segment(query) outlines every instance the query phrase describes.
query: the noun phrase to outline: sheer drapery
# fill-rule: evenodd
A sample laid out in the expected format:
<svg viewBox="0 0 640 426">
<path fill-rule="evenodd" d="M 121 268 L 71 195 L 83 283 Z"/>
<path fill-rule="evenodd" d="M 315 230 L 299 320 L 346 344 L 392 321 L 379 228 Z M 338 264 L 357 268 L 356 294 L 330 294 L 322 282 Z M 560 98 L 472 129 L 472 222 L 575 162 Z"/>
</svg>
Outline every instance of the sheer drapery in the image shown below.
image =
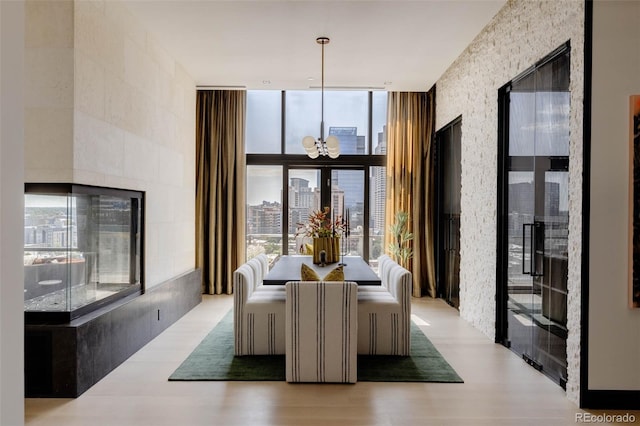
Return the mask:
<svg viewBox="0 0 640 426">
<path fill-rule="evenodd" d="M 206 90 L 197 92 L 196 119 L 196 266 L 202 269 L 203 283 L 203 292 L 211 294 L 231 294 L 233 290 L 233 272 L 245 259 L 245 165 L 244 132 L 246 112 L 246 91 L 228 91 Z"/>
<path fill-rule="evenodd" d="M 432 161 L 432 148 L 434 144 L 435 108 L 435 86 L 428 92 L 392 92 L 388 93 L 387 138 L 387 185 L 385 219 L 387 226 L 385 241 L 391 241 L 388 225 L 394 223 L 396 212 L 403 211 L 409 213 L 409 228 L 413 234 L 413 257 L 405 266 L 413 272 L 413 296 L 419 297 L 425 294 L 432 297 L 436 297 L 435 268 L 435 257 L 433 217 L 435 211 L 434 182 L 434 173 Z"/>
</svg>

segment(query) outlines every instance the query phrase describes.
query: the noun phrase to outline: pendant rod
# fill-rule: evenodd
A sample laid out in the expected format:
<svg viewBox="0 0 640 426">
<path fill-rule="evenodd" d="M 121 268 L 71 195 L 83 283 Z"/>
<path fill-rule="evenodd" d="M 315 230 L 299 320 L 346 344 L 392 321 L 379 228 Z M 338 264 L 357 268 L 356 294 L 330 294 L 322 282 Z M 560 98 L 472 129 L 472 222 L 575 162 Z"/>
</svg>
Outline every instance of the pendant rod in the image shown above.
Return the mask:
<svg viewBox="0 0 640 426">
<path fill-rule="evenodd" d="M 320 133 L 321 143 L 324 142 L 324 44 L 322 44 L 321 69 L 321 131 Z"/>
<path fill-rule="evenodd" d="M 321 45 L 321 121 L 320 128 L 321 126 L 320 133 L 320 144 L 324 143 L 325 140 L 324 135 L 324 46 L 329 43 L 330 39 L 326 37 L 318 37 L 316 40 L 317 43 Z"/>
</svg>

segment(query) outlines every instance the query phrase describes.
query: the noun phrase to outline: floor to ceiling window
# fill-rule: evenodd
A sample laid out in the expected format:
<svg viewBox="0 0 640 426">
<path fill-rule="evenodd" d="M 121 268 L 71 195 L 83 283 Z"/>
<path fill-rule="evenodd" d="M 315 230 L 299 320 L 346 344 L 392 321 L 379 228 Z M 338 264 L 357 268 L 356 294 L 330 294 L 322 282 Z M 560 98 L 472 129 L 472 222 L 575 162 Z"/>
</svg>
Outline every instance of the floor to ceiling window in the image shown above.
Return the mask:
<svg viewBox="0 0 640 426">
<path fill-rule="evenodd" d="M 384 251 L 384 209 L 386 193 L 386 126 L 387 92 L 347 91 L 325 91 L 324 124 L 324 136 L 336 135 L 340 142 L 340 155 L 336 160 L 321 156 L 315 159 L 307 157 L 301 143 L 305 136 L 320 137 L 321 106 L 320 91 L 247 91 L 246 143 L 247 177 L 247 259 L 264 252 L 272 260 L 279 255 L 300 253 L 300 245 L 295 236 L 297 224 L 306 221 L 312 212 L 329 205 L 339 215 L 348 210 L 351 232 L 343 247 L 345 254 L 359 255 L 373 264 Z"/>
</svg>

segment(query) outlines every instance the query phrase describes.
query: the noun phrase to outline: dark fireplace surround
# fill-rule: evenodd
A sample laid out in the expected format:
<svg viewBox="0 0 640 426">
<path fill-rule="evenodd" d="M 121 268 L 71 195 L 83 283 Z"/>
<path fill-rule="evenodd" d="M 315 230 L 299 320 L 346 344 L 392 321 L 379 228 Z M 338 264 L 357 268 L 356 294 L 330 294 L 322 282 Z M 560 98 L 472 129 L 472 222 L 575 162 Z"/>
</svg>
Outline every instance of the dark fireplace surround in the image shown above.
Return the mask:
<svg viewBox="0 0 640 426">
<path fill-rule="evenodd" d="M 72 199 L 68 204 L 45 202 L 29 209 L 34 200 L 25 201 L 25 397 L 78 397 L 195 306 L 202 301 L 200 269 L 194 269 L 145 290 L 143 269 L 144 223 L 144 193 L 71 184 L 26 184 L 24 193 Z"/>
<path fill-rule="evenodd" d="M 196 269 L 155 286 L 141 295 L 133 295 L 64 324 L 29 324 L 25 326 L 25 397 L 77 397 L 83 393 L 198 304 L 202 301 L 200 269 Z"/>
</svg>

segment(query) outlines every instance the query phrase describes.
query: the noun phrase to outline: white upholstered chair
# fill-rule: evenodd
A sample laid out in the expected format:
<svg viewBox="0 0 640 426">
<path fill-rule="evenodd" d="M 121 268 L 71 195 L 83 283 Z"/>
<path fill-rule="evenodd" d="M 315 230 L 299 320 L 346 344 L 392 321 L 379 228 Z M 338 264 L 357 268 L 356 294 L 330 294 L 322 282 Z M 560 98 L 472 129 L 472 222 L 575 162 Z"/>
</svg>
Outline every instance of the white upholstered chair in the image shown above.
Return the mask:
<svg viewBox="0 0 640 426">
<path fill-rule="evenodd" d="M 411 273 L 384 254 L 379 260 L 379 268 L 378 273 L 381 278 L 382 286 L 378 287 L 364 286 L 359 287 L 358 302 L 358 353 L 369 355 L 394 355 L 407 356 L 410 352 L 411 299 L 412 279 Z"/>
<path fill-rule="evenodd" d="M 280 291 L 284 291 L 284 285 L 270 285 L 264 286 L 263 281 L 269 270 L 269 260 L 265 254 L 260 254 L 247 262 L 254 270 L 256 285 L 254 291 L 261 292 L 265 291 L 269 292 L 275 290 Z"/>
<path fill-rule="evenodd" d="M 298 282 L 286 282 L 286 332 L 286 381 L 291 382 L 322 382 L 355 383 L 357 378 L 357 284 L 353 282 Z"/>
<path fill-rule="evenodd" d="M 240 266 L 233 274 L 234 290 L 234 349 L 235 355 L 257 355 L 284 354 L 285 348 L 284 327 L 285 315 L 285 291 L 272 290 L 256 291 L 260 274 L 250 261 Z"/>
</svg>

